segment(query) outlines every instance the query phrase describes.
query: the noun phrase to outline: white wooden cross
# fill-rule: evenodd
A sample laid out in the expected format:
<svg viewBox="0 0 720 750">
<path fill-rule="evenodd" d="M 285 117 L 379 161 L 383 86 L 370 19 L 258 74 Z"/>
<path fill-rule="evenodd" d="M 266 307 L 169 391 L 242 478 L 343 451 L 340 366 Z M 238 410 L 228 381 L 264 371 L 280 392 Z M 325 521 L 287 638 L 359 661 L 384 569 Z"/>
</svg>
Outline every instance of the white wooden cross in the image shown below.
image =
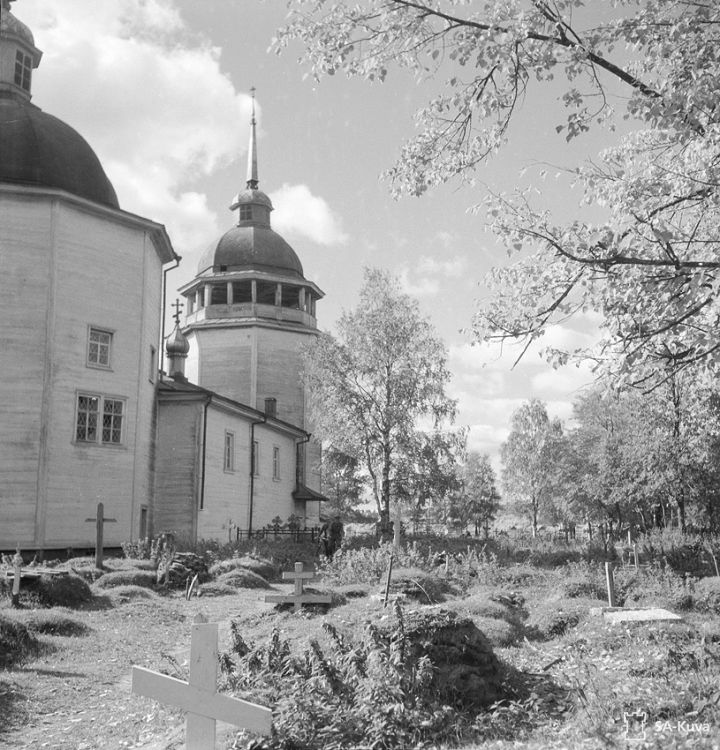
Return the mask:
<svg viewBox="0 0 720 750">
<path fill-rule="evenodd" d="M 132 692 L 183 709 L 186 713 L 186 750 L 212 750 L 215 746 L 216 721 L 223 721 L 259 734 L 270 735 L 273 714 L 270 709 L 239 699 L 217 693 L 218 641 L 218 624 L 195 621 L 192 628 L 189 683 L 137 666 L 132 667 Z"/>
<path fill-rule="evenodd" d="M 331 604 L 331 595 L 310 594 L 303 591 L 304 582 L 315 579 L 316 577 L 314 571 L 303 571 L 303 562 L 296 562 L 294 568 L 294 572 L 283 572 L 282 576 L 284 580 L 294 580 L 295 584 L 294 594 L 286 595 L 266 595 L 265 601 L 272 603 L 293 603 L 295 612 L 300 610 L 302 604 L 320 603 Z"/>
</svg>

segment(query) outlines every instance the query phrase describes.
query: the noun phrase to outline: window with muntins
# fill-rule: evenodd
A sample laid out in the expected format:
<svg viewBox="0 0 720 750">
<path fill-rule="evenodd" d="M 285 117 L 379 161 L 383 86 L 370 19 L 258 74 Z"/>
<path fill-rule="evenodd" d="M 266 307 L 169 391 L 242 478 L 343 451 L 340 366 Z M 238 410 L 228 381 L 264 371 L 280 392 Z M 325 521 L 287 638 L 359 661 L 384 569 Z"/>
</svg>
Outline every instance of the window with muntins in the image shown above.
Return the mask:
<svg viewBox="0 0 720 750">
<path fill-rule="evenodd" d="M 79 394 L 77 401 L 75 432 L 75 438 L 76 442 L 116 445 L 122 444 L 123 434 L 124 410 L 125 402 L 120 399 L 112 398 L 91 394 Z"/>
<path fill-rule="evenodd" d="M 18 49 L 16 55 L 14 80 L 15 84 L 19 86 L 25 91 L 30 92 L 31 86 L 31 81 L 32 61 L 30 57 Z"/>
<path fill-rule="evenodd" d="M 240 205 L 239 208 L 239 220 L 243 221 L 252 219 L 252 207 L 249 205 Z"/>
<path fill-rule="evenodd" d="M 112 332 L 90 327 L 89 331 L 87 357 L 87 362 L 88 366 L 106 368 L 110 368 L 111 358 Z"/>
</svg>

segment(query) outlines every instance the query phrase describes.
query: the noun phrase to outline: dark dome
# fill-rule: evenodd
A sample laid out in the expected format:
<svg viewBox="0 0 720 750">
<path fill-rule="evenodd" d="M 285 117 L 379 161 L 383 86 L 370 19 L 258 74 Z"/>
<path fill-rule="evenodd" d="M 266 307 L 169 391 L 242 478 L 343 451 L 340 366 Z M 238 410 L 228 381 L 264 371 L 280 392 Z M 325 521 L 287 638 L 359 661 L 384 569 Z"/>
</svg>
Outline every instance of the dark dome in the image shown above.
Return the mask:
<svg viewBox="0 0 720 750">
<path fill-rule="evenodd" d="M 299 258 L 287 242 L 268 226 L 246 225 L 234 227 L 225 233 L 216 244 L 211 246 L 202 256 L 198 268 L 199 274 L 209 268 L 225 267 L 227 271 L 244 270 L 255 270 L 284 275 L 303 277 L 303 269 Z"/>
<path fill-rule="evenodd" d="M 57 118 L 47 114 L 29 102 L 11 97 L 0 99 L 0 182 L 8 182 L 26 185 L 58 188 L 95 202 L 119 208 L 116 194 L 92 148 L 75 130 Z"/>
</svg>

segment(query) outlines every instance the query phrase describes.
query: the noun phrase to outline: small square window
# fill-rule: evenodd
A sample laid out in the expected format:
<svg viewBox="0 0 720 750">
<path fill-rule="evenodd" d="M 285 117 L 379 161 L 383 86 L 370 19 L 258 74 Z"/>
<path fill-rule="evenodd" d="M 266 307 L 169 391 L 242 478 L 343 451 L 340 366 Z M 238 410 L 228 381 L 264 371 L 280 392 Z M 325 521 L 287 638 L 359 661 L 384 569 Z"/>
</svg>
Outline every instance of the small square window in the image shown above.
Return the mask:
<svg viewBox="0 0 720 750">
<path fill-rule="evenodd" d="M 250 205 L 241 205 L 239 208 L 239 220 L 243 221 L 252 219 L 252 209 Z"/>
<path fill-rule="evenodd" d="M 89 331 L 87 357 L 87 362 L 88 366 L 97 367 L 110 368 L 110 362 L 112 338 L 112 333 L 104 330 L 94 328 L 90 328 Z"/>
</svg>

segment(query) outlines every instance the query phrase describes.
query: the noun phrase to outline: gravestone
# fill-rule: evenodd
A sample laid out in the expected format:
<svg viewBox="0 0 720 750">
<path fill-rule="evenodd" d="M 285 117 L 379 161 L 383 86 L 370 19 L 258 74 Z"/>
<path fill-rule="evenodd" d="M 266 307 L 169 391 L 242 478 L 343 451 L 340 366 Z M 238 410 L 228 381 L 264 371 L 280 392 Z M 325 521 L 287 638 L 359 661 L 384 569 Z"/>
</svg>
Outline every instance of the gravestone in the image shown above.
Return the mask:
<svg viewBox="0 0 720 750">
<path fill-rule="evenodd" d="M 295 586 L 294 593 L 289 595 L 265 595 L 265 602 L 271 603 L 288 604 L 292 603 L 294 606 L 294 611 L 297 612 L 301 609 L 302 604 L 330 604 L 332 600 L 331 595 L 314 594 L 305 592 L 303 588 L 306 581 L 310 581 L 316 579 L 316 574 L 312 571 L 304 571 L 304 567 L 302 562 L 296 562 L 294 568 L 294 572 L 283 572 L 282 576 L 284 580 L 294 580 Z"/>
<path fill-rule="evenodd" d="M 211 750 L 215 747 L 216 721 L 223 721 L 258 734 L 269 735 L 271 731 L 272 713 L 270 709 L 239 699 L 217 693 L 218 643 L 218 623 L 195 622 L 192 628 L 190 661 L 190 673 L 188 682 L 137 666 L 132 667 L 132 692 L 183 709 L 186 713 L 186 750 Z"/>
</svg>

